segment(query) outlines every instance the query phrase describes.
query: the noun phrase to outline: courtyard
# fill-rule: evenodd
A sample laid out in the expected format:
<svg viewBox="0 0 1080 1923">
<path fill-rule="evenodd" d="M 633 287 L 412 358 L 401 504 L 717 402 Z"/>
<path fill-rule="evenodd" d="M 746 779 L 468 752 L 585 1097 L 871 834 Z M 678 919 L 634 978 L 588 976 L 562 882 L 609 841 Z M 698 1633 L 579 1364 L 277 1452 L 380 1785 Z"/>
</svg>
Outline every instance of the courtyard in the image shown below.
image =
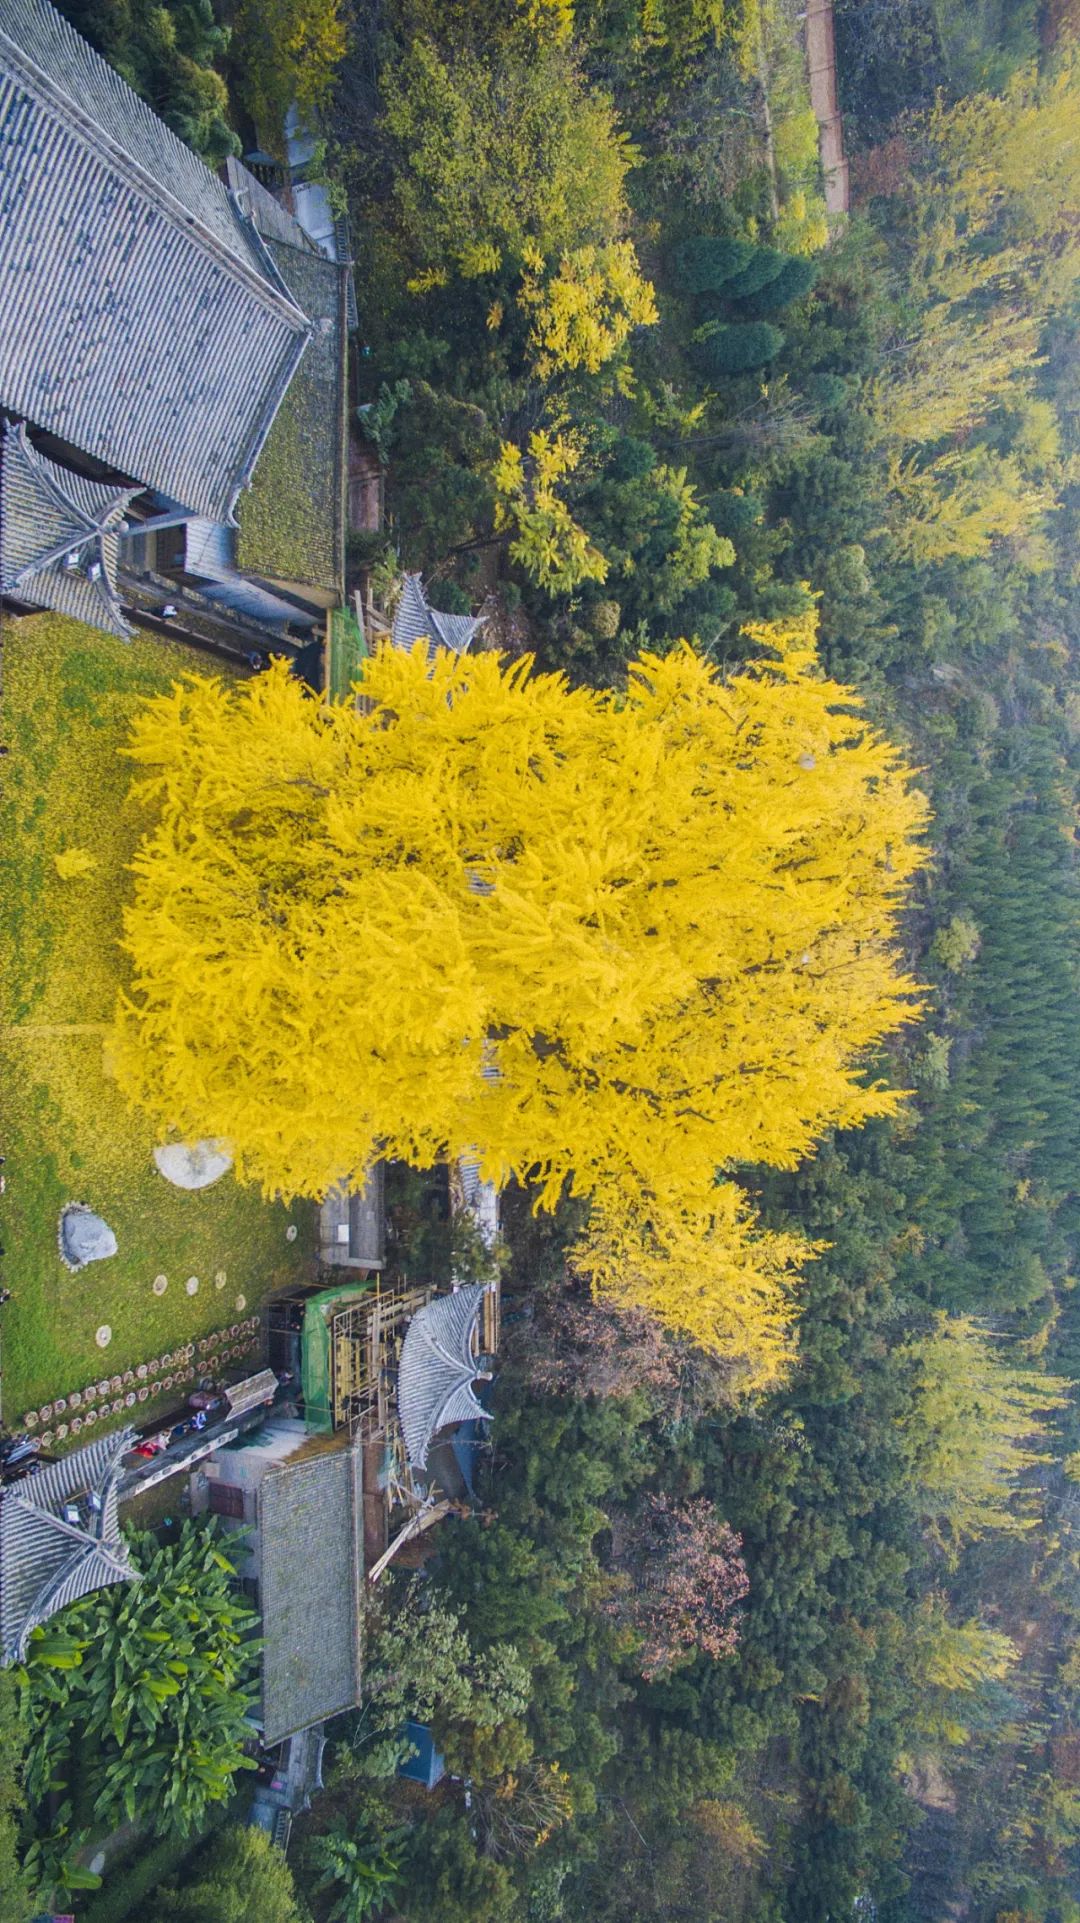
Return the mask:
<svg viewBox="0 0 1080 1923">
<path fill-rule="evenodd" d="M 127 796 L 129 772 L 120 752 L 137 703 L 187 673 L 221 672 L 201 654 L 143 631 L 129 642 L 50 614 L 3 620 L 2 667 L 8 753 L 0 812 L 0 908 L 9 935 L 0 962 L 0 1150 L 6 1158 L 0 1208 L 1 1279 L 10 1296 L 2 1308 L 2 1419 L 9 1429 L 60 1397 L 79 1408 L 86 1385 L 130 1377 L 149 1361 L 159 1366 L 134 1379 L 148 1392 L 207 1353 L 210 1334 L 257 1346 L 250 1321 L 271 1294 L 314 1276 L 315 1209 L 272 1205 L 228 1174 L 197 1193 L 174 1188 L 156 1172 L 152 1129 L 120 1099 L 107 1070 L 107 1026 L 123 983 L 122 904 L 140 821 Z M 72 1274 L 60 1258 L 57 1223 L 65 1205 L 84 1202 L 114 1230 L 119 1252 Z M 95 1421 L 121 1420 L 120 1411 L 98 1391 Z"/>
</svg>

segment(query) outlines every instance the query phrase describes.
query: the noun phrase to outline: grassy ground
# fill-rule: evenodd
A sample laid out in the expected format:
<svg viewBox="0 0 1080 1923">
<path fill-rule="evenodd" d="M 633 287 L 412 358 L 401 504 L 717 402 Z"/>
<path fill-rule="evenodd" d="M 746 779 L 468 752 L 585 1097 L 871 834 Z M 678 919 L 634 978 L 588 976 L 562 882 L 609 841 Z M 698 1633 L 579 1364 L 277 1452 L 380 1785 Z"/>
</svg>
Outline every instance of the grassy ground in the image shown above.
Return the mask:
<svg viewBox="0 0 1080 1923">
<path fill-rule="evenodd" d="M 13 1298 L 2 1309 L 3 1422 L 16 1426 L 26 1410 L 236 1319 L 241 1295 L 250 1314 L 270 1293 L 311 1272 L 315 1232 L 313 1211 L 273 1207 L 228 1175 L 207 1191 L 186 1194 L 165 1183 L 152 1164 L 153 1138 L 144 1121 L 123 1104 L 106 1071 L 106 1028 L 122 979 L 121 902 L 140 822 L 126 799 L 129 772 L 118 754 L 136 703 L 187 671 L 206 673 L 206 660 L 143 633 L 129 644 L 51 615 L 3 622 L 3 733 L 9 747 L 0 807 L 0 1140 L 5 1157 L 6 1191 L 0 1199 L 1 1272 Z M 119 1241 L 119 1254 L 72 1276 L 58 1257 L 59 1211 L 70 1201 L 85 1201 L 108 1221 Z M 65 880 L 55 866 L 55 856 L 85 850 L 88 871 Z M 113 1331 L 105 1350 L 94 1339 L 102 1324 Z M 156 1295 L 151 1284 L 164 1274 L 168 1287 Z"/>
</svg>

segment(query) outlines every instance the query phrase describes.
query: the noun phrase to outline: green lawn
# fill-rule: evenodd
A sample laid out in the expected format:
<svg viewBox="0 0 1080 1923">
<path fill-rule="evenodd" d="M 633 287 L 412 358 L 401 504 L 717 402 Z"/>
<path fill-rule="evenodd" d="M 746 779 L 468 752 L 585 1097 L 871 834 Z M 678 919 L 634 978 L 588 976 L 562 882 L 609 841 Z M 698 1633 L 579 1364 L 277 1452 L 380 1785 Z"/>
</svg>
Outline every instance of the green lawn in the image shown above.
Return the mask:
<svg viewBox="0 0 1080 1923">
<path fill-rule="evenodd" d="M 126 798 L 129 771 L 118 753 L 136 704 L 184 672 L 207 673 L 206 661 L 179 646 L 142 633 L 130 644 L 60 618 L 42 615 L 3 623 L 3 735 L 9 746 L 0 805 L 0 1144 L 6 1157 L 6 1191 L 0 1199 L 1 1270 L 12 1297 L 0 1312 L 3 1349 L 2 1412 L 6 1426 L 18 1425 L 26 1409 L 135 1366 L 253 1311 L 270 1293 L 314 1271 L 314 1210 L 271 1206 L 228 1176 L 200 1194 L 176 1191 L 159 1176 L 150 1157 L 155 1140 L 143 1119 L 124 1105 L 107 1073 L 107 1026 L 123 976 L 121 905 L 140 822 Z M 73 1276 L 58 1258 L 59 1211 L 69 1201 L 88 1202 L 116 1232 L 120 1253 Z M 85 850 L 88 871 L 65 880 L 55 866 L 56 855 Z M 94 1342 L 102 1324 L 113 1330 L 107 1349 Z M 156 1295 L 151 1284 L 164 1274 L 168 1286 Z"/>
</svg>

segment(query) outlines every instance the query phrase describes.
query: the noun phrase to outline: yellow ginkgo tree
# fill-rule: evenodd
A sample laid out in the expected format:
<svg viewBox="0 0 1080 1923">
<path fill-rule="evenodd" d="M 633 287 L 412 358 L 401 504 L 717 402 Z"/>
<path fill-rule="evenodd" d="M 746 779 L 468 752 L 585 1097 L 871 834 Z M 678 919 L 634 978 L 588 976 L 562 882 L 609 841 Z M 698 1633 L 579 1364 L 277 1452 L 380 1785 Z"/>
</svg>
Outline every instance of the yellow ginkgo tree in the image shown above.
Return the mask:
<svg viewBox="0 0 1080 1923">
<path fill-rule="evenodd" d="M 567 477 L 580 466 L 581 448 L 573 435 L 553 433 L 541 428 L 530 435 L 527 455 L 511 442 L 503 442 L 492 476 L 496 495 L 495 530 L 513 530 L 509 553 L 540 586 L 552 594 L 568 593 L 587 580 L 604 581 L 608 570 L 607 559 L 590 541 L 586 530 L 575 520 L 561 490 Z"/>
<path fill-rule="evenodd" d="M 557 271 L 545 279 L 543 258 L 537 249 L 528 249 L 517 302 L 530 316 L 529 346 L 534 368 L 542 380 L 563 369 L 597 373 L 624 348 L 634 328 L 657 323 L 658 314 L 652 285 L 641 275 L 633 244 L 626 239 L 601 246 L 583 246 L 562 255 Z"/>
<path fill-rule="evenodd" d="M 383 1153 L 423 1166 L 476 1145 L 489 1178 L 531 1180 L 545 1208 L 568 1188 L 594 1204 L 577 1261 L 598 1287 L 767 1377 L 782 1364 L 791 1320 L 790 1284 L 805 1253 L 794 1238 L 764 1233 L 726 1172 L 739 1162 L 793 1166 L 826 1128 L 892 1112 L 898 1097 L 863 1073 L 868 1051 L 917 1011 L 916 993 L 894 953 L 895 920 L 921 852 L 925 805 L 894 750 L 866 723 L 852 694 L 817 671 L 813 617 L 752 631 L 761 657 L 724 678 L 688 646 L 635 663 L 624 696 L 581 688 L 495 656 L 381 650 L 364 665 L 360 704 L 321 704 L 281 667 L 238 686 L 190 677 L 143 709 L 129 747 L 147 820 L 124 924 L 132 974 L 110 1049 L 121 1086 L 165 1128 L 230 1141 L 239 1173 L 273 1192 L 318 1196 Z"/>
</svg>

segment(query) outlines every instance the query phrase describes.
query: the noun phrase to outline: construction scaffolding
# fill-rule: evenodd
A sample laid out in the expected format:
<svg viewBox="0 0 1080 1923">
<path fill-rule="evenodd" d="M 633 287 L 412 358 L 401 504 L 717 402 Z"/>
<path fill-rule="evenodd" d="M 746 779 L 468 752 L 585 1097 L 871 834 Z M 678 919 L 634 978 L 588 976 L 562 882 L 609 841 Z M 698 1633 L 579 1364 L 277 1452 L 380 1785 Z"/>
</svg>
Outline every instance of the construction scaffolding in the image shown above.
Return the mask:
<svg viewBox="0 0 1080 1923">
<path fill-rule="evenodd" d="M 439 1492 L 422 1469 L 410 1462 L 398 1406 L 400 1364 L 407 1331 L 421 1312 L 447 1294 L 431 1285 L 388 1288 L 378 1278 L 373 1283 L 294 1291 L 272 1303 L 268 1317 L 272 1366 L 297 1370 L 302 1380 L 305 1422 L 315 1432 L 345 1431 L 363 1447 L 366 1486 L 381 1489 L 388 1529 L 394 1516 L 404 1531 L 397 1540 L 405 1541 L 445 1511 Z M 482 1358 L 496 1355 L 499 1344 L 499 1292 L 497 1284 L 486 1287 L 476 1314 L 473 1341 L 479 1374 Z"/>
<path fill-rule="evenodd" d="M 364 1441 L 389 1440 L 397 1423 L 396 1396 L 398 1364 L 405 1333 L 413 1317 L 435 1297 L 433 1286 L 399 1290 L 376 1290 L 335 1310 L 330 1320 L 331 1404 L 335 1427 L 346 1426 Z"/>
</svg>

